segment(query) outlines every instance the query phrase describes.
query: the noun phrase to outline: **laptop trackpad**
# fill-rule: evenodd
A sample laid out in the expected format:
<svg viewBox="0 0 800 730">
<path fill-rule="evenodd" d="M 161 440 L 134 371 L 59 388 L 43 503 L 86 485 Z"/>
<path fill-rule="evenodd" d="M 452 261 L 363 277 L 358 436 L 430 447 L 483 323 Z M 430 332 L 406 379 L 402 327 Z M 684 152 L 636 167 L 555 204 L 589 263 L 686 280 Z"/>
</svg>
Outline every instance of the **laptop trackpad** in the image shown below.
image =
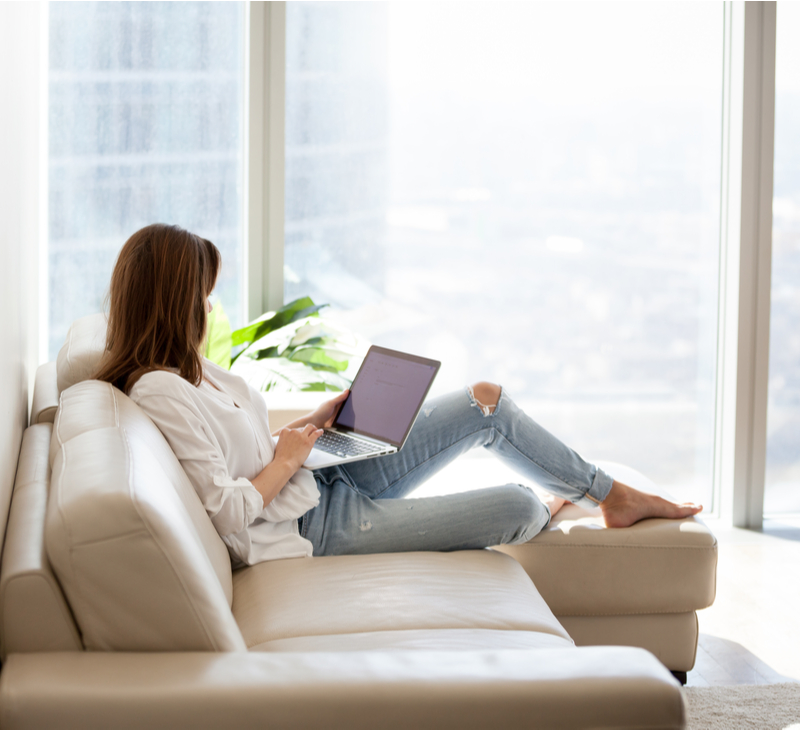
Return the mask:
<svg viewBox="0 0 800 730">
<path fill-rule="evenodd" d="M 312 449 L 308 457 L 303 464 L 303 468 L 315 469 L 341 462 L 341 458 L 333 454 L 327 453 L 317 449 Z"/>
</svg>

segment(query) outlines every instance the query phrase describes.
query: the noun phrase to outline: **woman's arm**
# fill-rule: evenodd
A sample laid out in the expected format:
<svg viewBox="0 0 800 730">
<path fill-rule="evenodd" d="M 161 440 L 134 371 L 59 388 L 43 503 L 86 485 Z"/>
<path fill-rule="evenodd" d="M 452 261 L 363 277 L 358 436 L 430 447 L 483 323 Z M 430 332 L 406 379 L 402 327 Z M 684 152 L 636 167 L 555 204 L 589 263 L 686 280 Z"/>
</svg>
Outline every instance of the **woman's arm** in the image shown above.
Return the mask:
<svg viewBox="0 0 800 730">
<path fill-rule="evenodd" d="M 296 429 L 303 428 L 308 425 L 312 425 L 319 429 L 330 427 L 335 419 L 341 405 L 350 393 L 349 389 L 344 391 L 332 399 L 324 402 L 314 411 L 288 424 L 285 428 Z M 272 435 L 277 437 L 279 431 Z"/>
<path fill-rule="evenodd" d="M 257 476 L 250 480 L 253 485 L 262 497 L 265 508 L 276 497 L 291 478 L 301 467 L 307 458 L 314 444 L 323 431 L 308 423 L 301 428 L 285 427 L 277 433 L 278 438 L 274 458 Z"/>
</svg>

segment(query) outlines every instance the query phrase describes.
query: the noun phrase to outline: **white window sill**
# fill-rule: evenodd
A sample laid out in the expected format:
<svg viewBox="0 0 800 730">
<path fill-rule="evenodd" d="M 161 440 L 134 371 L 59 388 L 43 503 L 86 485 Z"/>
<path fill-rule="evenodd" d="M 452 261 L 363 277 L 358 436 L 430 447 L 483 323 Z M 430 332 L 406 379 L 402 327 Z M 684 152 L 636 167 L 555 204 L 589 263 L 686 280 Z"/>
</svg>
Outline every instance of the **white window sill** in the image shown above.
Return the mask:
<svg viewBox="0 0 800 730">
<path fill-rule="evenodd" d="M 276 430 L 316 409 L 321 403 L 335 396 L 335 392 L 307 392 L 285 393 L 273 393 L 267 392 L 262 394 L 265 400 L 269 414 L 269 429 L 273 434 Z"/>
</svg>

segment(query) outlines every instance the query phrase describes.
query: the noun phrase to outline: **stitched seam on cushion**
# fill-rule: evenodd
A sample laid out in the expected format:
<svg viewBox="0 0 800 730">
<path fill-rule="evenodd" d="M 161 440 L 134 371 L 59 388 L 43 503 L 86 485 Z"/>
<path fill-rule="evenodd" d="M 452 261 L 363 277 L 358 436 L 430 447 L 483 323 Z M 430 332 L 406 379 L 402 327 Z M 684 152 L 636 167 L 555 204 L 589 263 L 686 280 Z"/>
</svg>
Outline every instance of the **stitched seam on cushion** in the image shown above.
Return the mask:
<svg viewBox="0 0 800 730">
<path fill-rule="evenodd" d="M 61 519 L 69 538 L 70 545 L 72 545 L 73 539 L 71 528 L 65 517 L 62 507 L 63 507 L 62 499 L 62 490 L 59 488 L 58 493 L 57 506 Z M 59 448 L 62 454 L 62 468 L 61 472 L 58 476 L 59 485 L 62 481 L 67 470 L 67 459 L 66 444 L 62 443 Z M 53 487 L 51 475 L 51 489 Z"/>
<path fill-rule="evenodd" d="M 158 547 L 161 554 L 173 571 L 184 593 L 191 610 L 199 624 L 205 633 L 207 638 L 216 651 L 221 651 L 215 638 L 195 605 L 180 573 L 176 568 L 169 554 L 163 547 L 157 537 L 151 530 L 147 521 L 143 518 L 137 501 L 132 493 L 133 479 L 133 461 L 127 434 L 123 429 L 122 433 L 129 463 L 128 472 L 131 501 L 144 526 L 144 530 Z M 227 604 L 227 597 L 225 603 Z"/>
<path fill-rule="evenodd" d="M 657 612 L 651 611 L 631 611 L 607 613 L 589 613 L 555 614 L 556 618 L 585 617 L 631 616 L 646 615 L 658 616 L 659 615 L 668 615 L 692 613 L 707 607 L 707 605 L 699 608 L 693 608 L 682 610 L 666 610 Z"/>
<path fill-rule="evenodd" d="M 73 544 L 72 548 L 79 548 L 88 547 L 103 543 L 114 543 L 114 542 L 138 535 L 148 534 L 147 530 L 143 528 L 138 528 L 124 533 L 116 534 L 110 537 L 102 537 L 93 539 L 78 543 Z"/>
<path fill-rule="evenodd" d="M 25 489 L 33 485 L 41 485 L 44 481 L 46 484 L 46 480 L 32 478 L 32 479 L 19 483 L 15 483 L 14 488 L 12 493 L 12 497 L 20 493 Z"/>
<path fill-rule="evenodd" d="M 533 544 L 529 542 L 524 544 L 530 545 L 539 549 L 547 548 L 551 549 L 572 548 L 607 549 L 635 549 L 658 550 L 672 550 L 717 552 L 717 545 L 697 547 L 689 546 L 658 546 L 633 544 L 629 545 L 609 545 L 586 543 L 572 543 L 552 545 L 550 544 Z"/>
<path fill-rule="evenodd" d="M 57 494 L 57 508 L 64 528 L 69 540 L 69 546 L 67 559 L 70 566 L 70 578 L 76 594 L 76 603 L 82 606 L 82 613 L 84 613 L 94 621 L 98 621 L 98 618 L 85 599 L 81 582 L 77 580 L 73 556 L 72 541 L 72 534 L 70 526 L 64 515 L 62 500 L 62 489 L 59 488 Z M 63 479 L 67 465 L 67 457 L 65 444 L 62 444 L 60 448 L 62 452 L 62 470 L 59 476 L 59 484 Z M 84 639 L 85 633 L 76 616 L 76 625 L 81 636 L 81 642 L 85 648 L 85 643 Z M 51 490 L 53 485 L 51 480 Z"/>
<path fill-rule="evenodd" d="M 697 609 L 692 609 L 685 611 L 660 611 L 640 612 L 636 612 L 632 614 L 615 613 L 613 614 L 601 614 L 605 616 L 645 615 L 648 615 L 656 617 L 663 615 L 669 615 L 680 614 L 688 616 L 694 615 L 696 617 L 697 613 Z M 563 614 L 554 615 L 558 618 L 566 618 L 588 616 L 596 614 Z"/>
<path fill-rule="evenodd" d="M 74 335 L 72 325 L 70 328 L 69 335 L 67 343 L 67 354 L 66 361 L 67 359 L 68 372 L 72 371 L 71 370 L 71 348 L 72 342 Z"/>
<path fill-rule="evenodd" d="M 57 422 L 55 429 L 58 438 L 59 444 L 63 445 L 64 442 L 62 438 L 61 429 L 61 413 L 63 412 L 61 408 L 63 400 L 63 392 L 59 394 L 59 405 L 58 405 L 56 418 Z"/>
<path fill-rule="evenodd" d="M 118 408 L 117 395 L 114 386 L 107 382 L 107 386 L 111 389 L 112 400 L 114 405 L 114 423 L 116 427 L 119 427 L 119 412 Z"/>
<path fill-rule="evenodd" d="M 356 632 L 345 630 L 335 634 L 329 633 L 314 634 L 308 633 L 302 633 L 270 638 L 260 639 L 251 644 L 247 644 L 248 651 L 257 646 L 275 641 L 279 641 L 332 636 L 346 636 L 354 633 L 362 635 L 368 635 L 392 632 L 419 631 L 432 631 L 439 632 L 468 630 L 473 631 L 500 632 L 508 631 L 513 632 L 536 633 L 557 638 L 564 639 L 561 634 L 553 632 L 550 627 L 525 629 L 502 626 L 492 627 L 474 627 L 467 629 L 460 627 L 447 626 L 445 627 L 435 627 L 424 629 L 415 628 L 399 629 L 389 629 L 383 628 L 363 629 Z"/>
<path fill-rule="evenodd" d="M 401 629 L 387 629 L 383 628 L 354 632 L 358 635 L 369 635 L 381 633 L 429 632 L 444 633 L 453 631 L 484 632 L 490 633 L 509 632 L 525 634 L 540 634 L 568 641 L 574 646 L 574 642 L 571 638 L 567 640 L 561 634 L 557 634 L 545 632 L 540 629 L 529 629 L 502 627 L 484 627 L 474 628 L 454 627 L 439 627 L 441 628 Z M 346 632 L 335 634 L 303 634 L 278 638 L 268 639 L 248 645 L 248 651 L 253 651 L 255 647 L 278 641 L 291 641 L 304 638 L 339 637 L 353 635 L 353 632 Z"/>
</svg>

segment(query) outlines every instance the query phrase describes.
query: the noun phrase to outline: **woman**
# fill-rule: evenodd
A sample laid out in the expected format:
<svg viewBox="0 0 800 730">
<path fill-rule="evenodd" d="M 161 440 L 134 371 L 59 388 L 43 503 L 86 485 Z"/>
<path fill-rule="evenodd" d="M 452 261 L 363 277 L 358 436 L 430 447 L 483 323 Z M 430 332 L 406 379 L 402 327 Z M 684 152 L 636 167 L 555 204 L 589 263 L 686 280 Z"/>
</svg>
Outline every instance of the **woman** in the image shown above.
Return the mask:
<svg viewBox="0 0 800 730">
<path fill-rule="evenodd" d="M 147 413 L 170 443 L 237 566 L 272 559 L 313 555 L 480 548 L 503 543 L 521 543 L 538 534 L 565 500 L 590 506 L 599 505 L 608 527 L 624 527 L 647 517 L 679 518 L 695 514 L 703 508 L 689 504 L 677 505 L 615 481 L 549 434 L 521 411 L 498 385 L 483 382 L 426 403 L 401 452 L 387 456 L 311 471 L 301 467 L 324 427 L 331 424 L 346 391 L 280 431 L 278 444 L 269 432 L 266 406 L 261 395 L 237 376 L 202 358 L 209 302 L 221 265 L 220 253 L 212 243 L 175 226 L 155 224 L 136 232 L 121 249 L 111 280 L 107 352 L 96 377 L 122 389 Z M 441 497 L 400 500 L 459 455 L 479 445 L 489 449 L 523 475 L 557 495 L 546 506 L 528 487 L 512 484 Z"/>
</svg>

